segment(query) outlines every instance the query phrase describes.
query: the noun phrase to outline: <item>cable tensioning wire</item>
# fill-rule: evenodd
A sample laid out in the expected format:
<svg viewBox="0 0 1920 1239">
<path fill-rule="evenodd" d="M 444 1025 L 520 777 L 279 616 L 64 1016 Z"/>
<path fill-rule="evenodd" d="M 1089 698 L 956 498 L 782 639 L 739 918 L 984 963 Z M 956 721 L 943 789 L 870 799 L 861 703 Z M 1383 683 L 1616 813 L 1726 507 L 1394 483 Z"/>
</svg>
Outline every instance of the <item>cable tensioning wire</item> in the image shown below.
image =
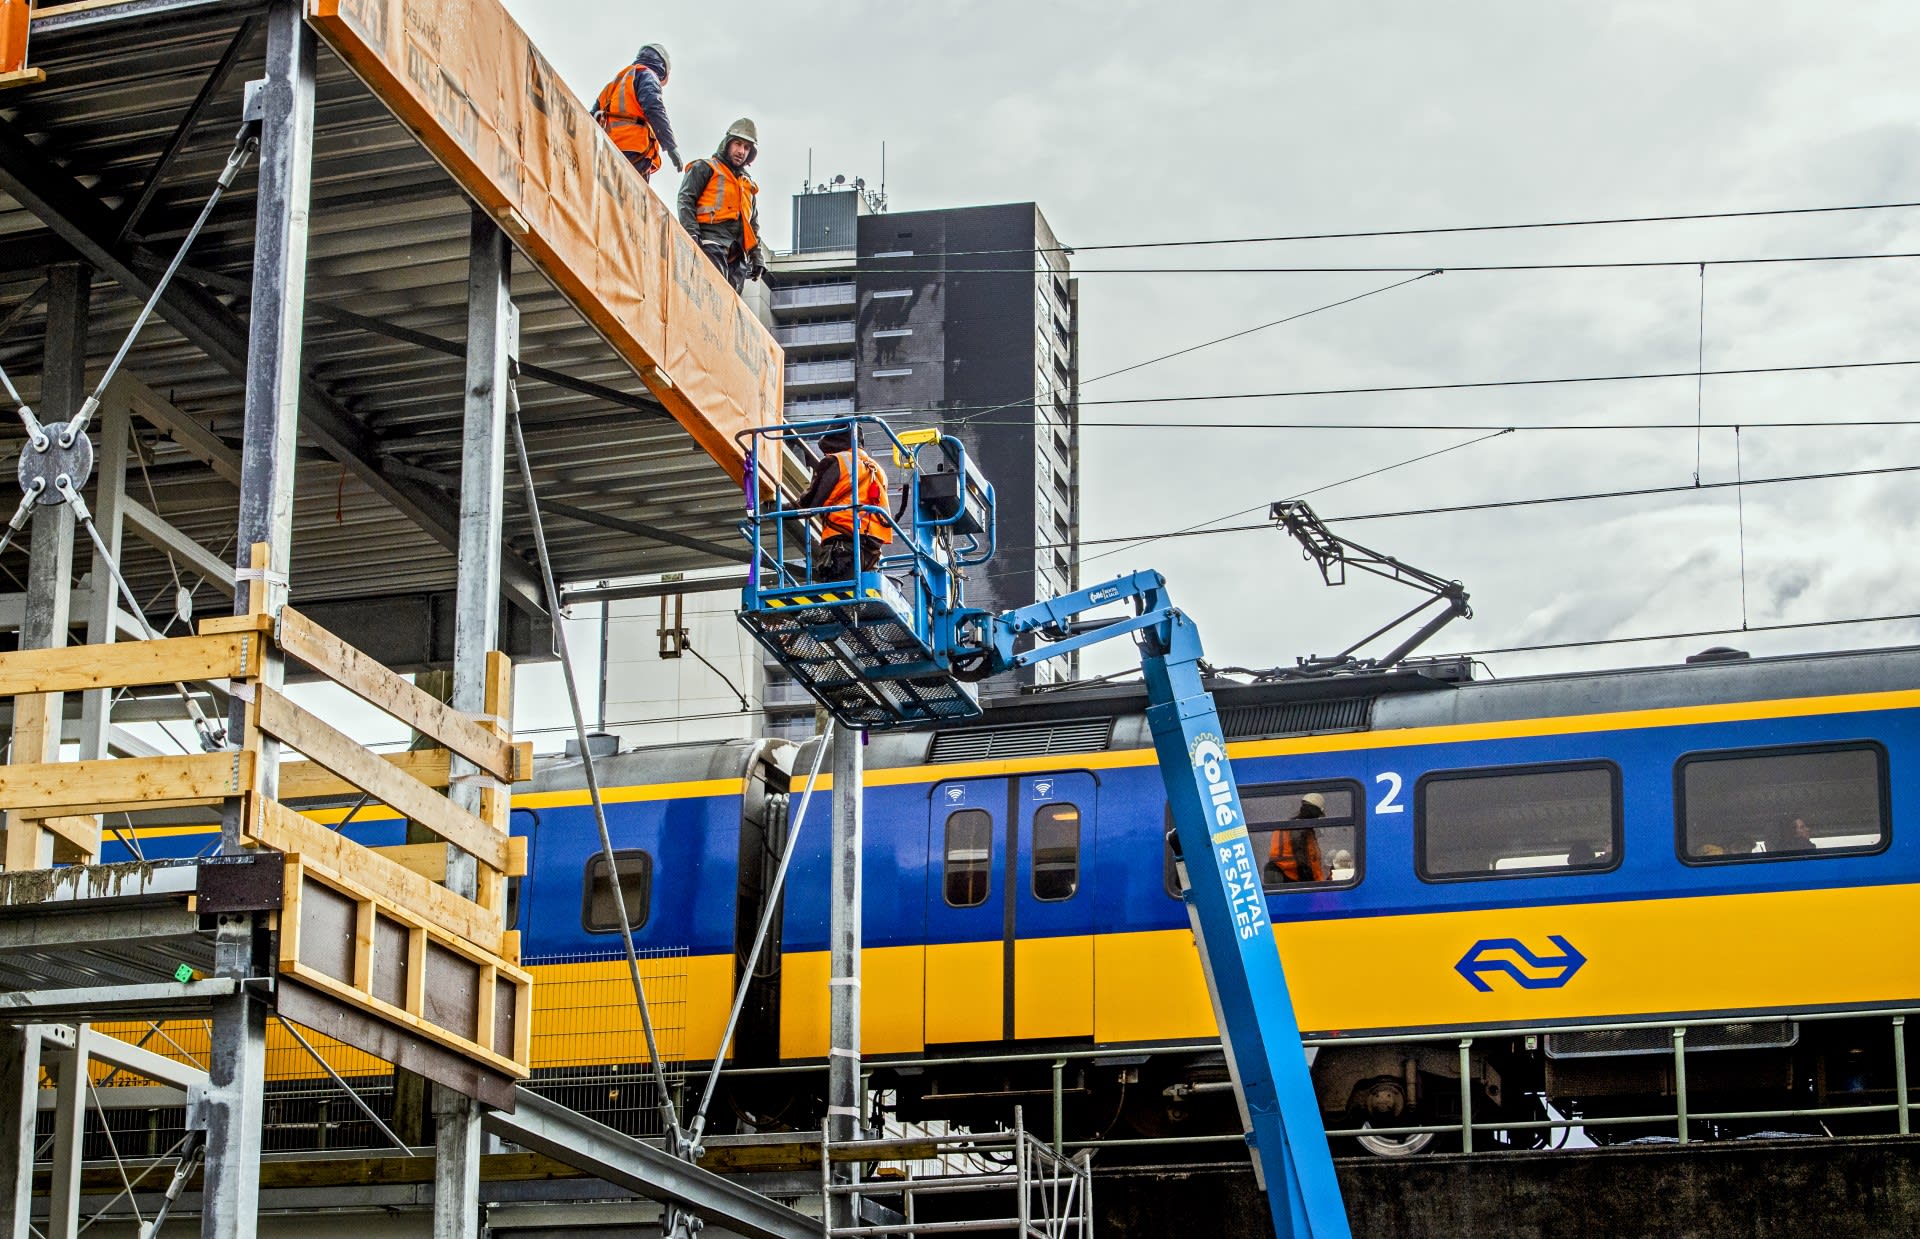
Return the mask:
<svg viewBox="0 0 1920 1239">
<path fill-rule="evenodd" d="M 553 640 L 561 665 L 576 737 L 580 747 L 583 776 L 589 793 L 633 990 L 641 1016 L 658 1106 L 667 1133 L 677 1154 L 684 1135 L 665 1073 L 633 937 L 616 851 L 613 845 L 573 668 L 537 494 L 521 423 L 516 383 L 508 378 L 508 426 L 516 455 L 552 625 Z"/>
</svg>

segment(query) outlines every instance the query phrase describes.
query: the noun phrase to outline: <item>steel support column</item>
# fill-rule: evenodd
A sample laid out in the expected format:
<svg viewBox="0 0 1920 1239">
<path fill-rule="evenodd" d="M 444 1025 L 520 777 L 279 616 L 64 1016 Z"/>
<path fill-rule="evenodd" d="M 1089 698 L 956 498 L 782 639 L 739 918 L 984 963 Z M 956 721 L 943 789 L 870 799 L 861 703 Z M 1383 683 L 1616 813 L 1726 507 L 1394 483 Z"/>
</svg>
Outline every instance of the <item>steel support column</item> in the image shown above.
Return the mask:
<svg viewBox="0 0 1920 1239">
<path fill-rule="evenodd" d="M 123 401 L 104 405 L 96 420 L 97 433 L 95 475 L 98 483 L 93 506 L 94 522 L 111 555 L 117 560 L 121 553 L 131 417 Z M 85 609 L 88 645 L 112 643 L 117 637 L 116 611 L 118 601 L 107 559 L 96 548 L 91 555 L 91 592 Z M 84 761 L 108 756 L 112 689 L 87 692 L 83 700 L 79 755 Z"/>
<path fill-rule="evenodd" d="M 40 1028 L 33 1026 L 0 1025 L 0 1239 L 29 1239 L 36 1123 L 40 1068 Z"/>
<path fill-rule="evenodd" d="M 43 1060 L 49 1068 L 55 1082 L 55 1132 L 51 1154 L 51 1170 L 46 1239 L 77 1239 L 79 1229 L 80 1173 L 83 1165 L 86 1106 L 90 1079 L 85 1028 L 51 1030 L 42 1040 Z"/>
<path fill-rule="evenodd" d="M 303 377 L 301 351 L 308 245 L 308 223 L 315 116 L 315 36 L 305 23 L 302 0 L 271 0 L 265 17 L 267 36 L 251 306 L 247 345 L 240 501 L 235 560 L 242 574 L 235 598 L 235 613 L 247 613 L 252 602 L 251 546 L 264 542 L 268 552 L 260 586 L 269 612 L 283 605 L 290 559 L 296 447 Z M 256 1233 L 267 1010 L 243 983 L 271 973 L 270 946 L 250 915 L 222 915 L 217 922 L 215 976 L 243 982 L 234 995 L 214 1001 L 206 1112 L 207 1125 L 201 1233 L 205 1239 L 251 1239 Z M 269 796 L 277 791 L 277 744 L 262 740 L 256 789 Z M 223 851 L 240 851 L 242 802 L 234 799 L 223 814 Z M 280 658 L 269 656 L 261 666 L 261 682 L 278 687 L 285 673 Z M 237 699 L 232 705 L 229 734 L 242 734 L 247 704 Z"/>
<path fill-rule="evenodd" d="M 861 1138 L 861 1035 L 862 870 L 864 733 L 849 727 L 838 727 L 833 732 L 833 809 L 831 839 L 830 968 L 830 1032 L 827 1131 L 829 1141 L 849 1141 Z M 856 1225 L 857 1201 L 850 1195 L 831 1196 L 827 1203 L 829 1223 L 834 1226 Z M 830 1182 L 851 1182 L 859 1167 L 852 1162 L 831 1164 Z"/>
<path fill-rule="evenodd" d="M 510 297 L 511 249 L 503 233 L 485 214 L 475 211 L 471 229 L 467 343 L 452 706 L 473 715 L 486 711 L 487 656 L 498 647 L 506 426 L 510 361 L 518 349 L 518 315 Z M 435 1239 L 478 1239 L 481 1112 L 478 1102 L 436 1083 L 433 1106 L 436 1120 Z M 473 765 L 455 756 L 449 798 L 472 813 L 480 809 L 481 792 Z M 478 891 L 473 857 L 449 845 L 446 886 L 471 899 Z"/>
<path fill-rule="evenodd" d="M 50 271 L 40 415 L 49 423 L 72 417 L 83 399 L 92 271 L 82 264 L 63 264 Z M 18 642 L 21 649 L 54 648 L 67 644 L 75 519 L 70 506 L 62 505 L 37 507 L 32 515 L 30 560 L 25 612 Z M 63 702 L 61 693 L 15 698 L 13 762 L 42 762 L 58 756 Z M 53 864 L 52 833 L 10 819 L 7 844 L 6 867 L 11 870 L 46 868 Z"/>
</svg>

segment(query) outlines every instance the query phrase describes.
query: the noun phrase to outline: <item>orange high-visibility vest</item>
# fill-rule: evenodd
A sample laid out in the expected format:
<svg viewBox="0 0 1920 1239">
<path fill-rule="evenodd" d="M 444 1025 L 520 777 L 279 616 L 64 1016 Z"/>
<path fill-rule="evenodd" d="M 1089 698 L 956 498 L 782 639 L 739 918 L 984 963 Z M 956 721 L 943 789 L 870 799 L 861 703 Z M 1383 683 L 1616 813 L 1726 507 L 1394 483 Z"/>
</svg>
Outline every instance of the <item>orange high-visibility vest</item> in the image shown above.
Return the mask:
<svg viewBox="0 0 1920 1239">
<path fill-rule="evenodd" d="M 633 85 L 634 75 L 653 70 L 637 62 L 630 65 L 603 89 L 597 101 L 596 109 L 602 126 L 609 134 L 618 149 L 642 157 L 651 170 L 657 170 L 661 162 L 659 141 L 645 117 Z"/>
<path fill-rule="evenodd" d="M 721 157 L 716 157 L 708 161 L 713 174 L 696 205 L 696 221 L 702 224 L 717 223 L 738 219 L 741 225 L 743 254 L 751 254 L 757 247 L 757 237 L 752 224 L 757 184 L 743 172 L 735 172 Z"/>
<path fill-rule="evenodd" d="M 1303 831 L 1307 840 L 1296 853 L 1292 829 L 1282 828 L 1275 831 L 1268 861 L 1277 868 L 1286 882 L 1323 881 L 1327 879 L 1327 871 L 1321 855 L 1316 832 L 1310 828 Z"/>
<path fill-rule="evenodd" d="M 841 455 L 839 477 L 822 506 L 836 509 L 823 515 L 822 522 L 828 536 L 850 536 L 854 527 L 853 514 L 847 509 L 852 501 L 852 478 L 856 469 L 850 453 Z M 859 504 L 885 510 L 887 497 L 887 482 L 884 470 L 866 453 L 860 450 L 858 457 Z M 891 524 L 878 513 L 859 513 L 860 534 L 883 545 L 892 542 L 893 535 Z"/>
</svg>

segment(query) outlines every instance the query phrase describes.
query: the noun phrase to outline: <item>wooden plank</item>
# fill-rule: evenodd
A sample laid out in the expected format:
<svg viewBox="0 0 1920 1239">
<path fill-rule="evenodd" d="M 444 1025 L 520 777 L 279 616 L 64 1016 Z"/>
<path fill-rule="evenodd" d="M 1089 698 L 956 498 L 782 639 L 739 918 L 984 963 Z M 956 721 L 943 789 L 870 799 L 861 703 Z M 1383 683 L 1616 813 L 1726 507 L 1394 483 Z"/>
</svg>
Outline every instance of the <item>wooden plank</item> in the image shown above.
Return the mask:
<svg viewBox="0 0 1920 1239">
<path fill-rule="evenodd" d="M 41 68 L 24 68 L 0 74 L 0 90 L 22 86 L 39 84 L 46 80 L 46 72 Z"/>
<path fill-rule="evenodd" d="M 478 905 L 315 822 L 269 797 L 249 797 L 245 834 L 253 842 L 301 857 L 303 861 L 354 883 L 387 904 L 504 959 L 504 932 L 497 918 Z"/>
<path fill-rule="evenodd" d="M 222 634 L 48 649 L 23 650 L 0 654 L 0 696 L 118 688 L 218 679 L 245 678 L 258 673 L 265 641 L 255 632 Z"/>
<path fill-rule="evenodd" d="M 498 779 L 514 778 L 516 757 L 511 744 L 468 716 L 440 702 L 388 668 L 314 623 L 290 606 L 282 609 L 278 633 L 280 649 L 386 712 L 462 756 Z"/>
<path fill-rule="evenodd" d="M 445 844 L 430 843 L 426 844 L 408 844 L 374 847 L 369 849 L 432 882 L 444 884 L 447 867 L 447 853 Z M 503 877 L 524 877 L 527 872 L 528 851 L 526 838 L 516 837 L 509 840 L 509 865 Z M 486 905 L 486 901 L 481 899 L 474 901 Z"/>
<path fill-rule="evenodd" d="M 354 795 L 362 790 L 316 763 L 308 761 L 287 761 L 280 766 L 278 798 L 283 801 L 297 801 L 302 799 Z M 424 749 L 377 754 L 381 759 L 412 776 L 428 787 L 442 788 L 448 787 L 449 755 L 445 749 Z"/>
<path fill-rule="evenodd" d="M 318 970 L 297 962 L 289 967 L 283 965 L 282 971 L 304 983 L 344 1002 L 434 1041 L 451 1050 L 477 1060 L 516 1080 L 526 1080 L 531 1074 L 528 1067 L 416 1015 L 342 983 Z M 527 988 L 524 983 L 516 988 Z"/>
<path fill-rule="evenodd" d="M 507 834 L 495 830 L 404 771 L 400 770 L 274 689 L 261 684 L 256 693 L 260 729 L 287 744 L 360 789 L 493 868 L 504 871 L 508 862 Z"/>
<path fill-rule="evenodd" d="M 24 811 L 36 818 L 215 803 L 246 790 L 251 783 L 256 755 L 245 750 L 150 758 L 0 766 L 0 808 Z"/>
<path fill-rule="evenodd" d="M 204 618 L 198 622 L 198 632 L 203 636 L 223 633 L 246 632 L 256 632 L 271 633 L 274 625 L 271 616 L 264 614 L 248 614 L 244 615 L 229 615 Z"/>
</svg>

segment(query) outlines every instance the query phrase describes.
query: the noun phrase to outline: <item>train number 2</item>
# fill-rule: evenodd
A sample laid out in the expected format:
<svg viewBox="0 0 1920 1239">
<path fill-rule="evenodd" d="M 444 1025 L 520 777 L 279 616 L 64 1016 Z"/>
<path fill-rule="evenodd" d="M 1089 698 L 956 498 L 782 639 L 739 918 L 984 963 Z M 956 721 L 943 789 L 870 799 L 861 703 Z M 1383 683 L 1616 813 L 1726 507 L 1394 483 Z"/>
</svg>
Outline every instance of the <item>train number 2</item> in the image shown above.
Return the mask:
<svg viewBox="0 0 1920 1239">
<path fill-rule="evenodd" d="M 1403 779 L 1398 773 L 1385 772 L 1375 776 L 1375 783 L 1385 785 L 1385 792 L 1373 810 L 1379 814 L 1395 814 L 1402 813 L 1406 807 L 1397 800 L 1403 788 Z"/>
</svg>

